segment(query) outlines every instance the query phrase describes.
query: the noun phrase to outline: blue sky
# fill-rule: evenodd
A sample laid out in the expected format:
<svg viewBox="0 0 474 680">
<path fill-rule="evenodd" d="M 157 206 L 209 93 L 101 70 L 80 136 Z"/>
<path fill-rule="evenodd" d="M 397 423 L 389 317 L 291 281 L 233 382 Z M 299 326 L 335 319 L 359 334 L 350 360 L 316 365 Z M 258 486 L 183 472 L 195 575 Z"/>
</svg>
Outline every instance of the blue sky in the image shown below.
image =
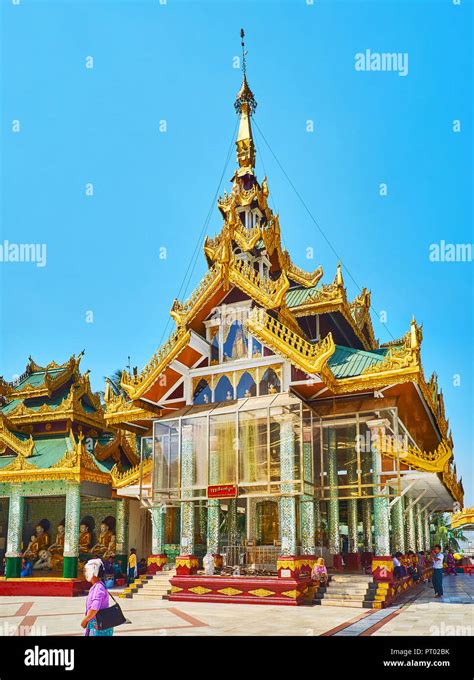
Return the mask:
<svg viewBox="0 0 474 680">
<path fill-rule="evenodd" d="M 42 268 L 30 263 L 0 263 L 2 287 L 0 372 L 8 379 L 22 372 L 30 352 L 37 362 L 62 361 L 85 348 L 84 368 L 91 368 L 94 388 L 103 390 L 103 376 L 128 363 L 142 367 L 161 342 L 173 298 L 178 294 L 216 191 L 236 121 L 232 103 L 242 80 L 233 58 L 239 55 L 241 25 L 247 33 L 249 82 L 259 103 L 255 121 L 336 252 L 322 238 L 256 129 L 259 177 L 267 173 L 272 204 L 279 211 L 284 243 L 299 266 L 311 269 L 322 263 L 326 281 L 332 280 L 339 256 L 358 284 L 373 290 L 374 328 L 381 342 L 404 334 L 413 314 L 424 326 L 423 358 L 427 377 L 437 369 L 454 435 L 456 459 L 467 489 L 466 501 L 472 504 L 473 323 L 472 263 L 429 261 L 430 243 L 472 243 L 472 160 L 471 97 L 472 4 L 466 0 L 456 6 L 451 0 L 384 2 L 292 1 L 214 2 L 93 0 L 89 2 L 2 0 L 1 242 L 46 243 L 48 264 Z M 355 71 L 355 54 L 366 51 L 408 53 L 408 73 Z M 187 292 L 203 277 L 207 266 L 200 251 Z M 222 224 L 214 204 L 207 232 L 215 234 Z M 228 187 L 234 167 L 233 153 L 219 193 Z M 346 272 L 349 296 L 358 291 Z M 387 328 L 377 320 L 380 311 L 387 312 Z M 86 183 L 94 184 L 94 196 L 85 196 Z M 387 183 L 388 196 L 380 196 L 379 184 Z M 453 120 L 461 120 L 461 132 L 453 133 Z M 94 69 L 85 69 L 87 56 L 93 56 Z M 13 120 L 20 120 L 20 132 L 12 132 Z M 314 261 L 306 258 L 307 248 L 314 248 Z M 314 121 L 314 132 L 307 132 L 307 120 Z M 160 259 L 160 248 L 166 248 L 167 259 Z"/>
</svg>

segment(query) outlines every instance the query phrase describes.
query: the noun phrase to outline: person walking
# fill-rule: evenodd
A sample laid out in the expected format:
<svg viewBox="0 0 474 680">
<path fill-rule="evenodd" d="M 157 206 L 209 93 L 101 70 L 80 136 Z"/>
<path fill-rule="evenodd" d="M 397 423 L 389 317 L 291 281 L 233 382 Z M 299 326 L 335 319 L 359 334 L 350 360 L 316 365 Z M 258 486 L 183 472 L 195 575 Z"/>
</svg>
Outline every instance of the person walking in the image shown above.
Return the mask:
<svg viewBox="0 0 474 680">
<path fill-rule="evenodd" d="M 432 580 L 435 593 L 435 597 L 443 597 L 443 585 L 442 581 L 443 577 L 443 567 L 444 555 L 441 550 L 441 546 L 436 544 L 432 553 L 432 559 L 433 573 Z"/>
<path fill-rule="evenodd" d="M 452 549 L 449 549 L 448 552 L 446 560 L 447 566 L 447 574 L 453 574 L 457 577 L 457 572 L 456 563 Z"/>
<path fill-rule="evenodd" d="M 113 628 L 101 630 L 97 628 L 96 616 L 98 611 L 109 607 L 109 597 L 108 592 L 102 579 L 105 574 L 104 564 L 100 558 L 88 560 L 84 568 L 84 574 L 87 581 L 92 584 L 87 597 L 85 616 L 80 624 L 85 630 L 85 636 L 113 636 Z"/>
<path fill-rule="evenodd" d="M 136 549 L 131 547 L 130 554 L 128 559 L 127 580 L 127 585 L 129 586 L 133 583 L 137 576 L 137 564 Z"/>
</svg>

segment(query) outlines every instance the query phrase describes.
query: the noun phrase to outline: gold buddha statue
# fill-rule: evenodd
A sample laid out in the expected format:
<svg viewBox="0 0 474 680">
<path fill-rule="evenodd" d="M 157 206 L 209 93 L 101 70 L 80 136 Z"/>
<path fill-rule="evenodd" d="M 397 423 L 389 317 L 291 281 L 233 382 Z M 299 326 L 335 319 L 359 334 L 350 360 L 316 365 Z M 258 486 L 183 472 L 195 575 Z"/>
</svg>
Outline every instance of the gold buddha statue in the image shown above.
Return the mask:
<svg viewBox="0 0 474 680">
<path fill-rule="evenodd" d="M 106 558 L 111 558 L 115 556 L 116 548 L 116 536 L 112 533 L 111 538 L 106 551 L 103 553 L 103 557 Z"/>
<path fill-rule="evenodd" d="M 48 534 L 45 530 L 44 526 L 41 523 L 36 526 L 36 536 L 38 544 L 38 554 L 42 550 L 48 549 L 49 543 L 49 538 Z"/>
<path fill-rule="evenodd" d="M 50 547 L 50 553 L 53 555 L 62 555 L 64 551 L 65 533 L 65 528 L 64 523 L 60 523 L 57 528 L 57 533 L 55 541 Z"/>
<path fill-rule="evenodd" d="M 81 523 L 79 531 L 79 553 L 88 553 L 90 548 L 91 542 L 91 534 L 88 527 L 85 523 Z"/>
<path fill-rule="evenodd" d="M 29 560 L 34 560 L 38 559 L 39 552 L 38 543 L 36 535 L 30 537 L 30 541 L 27 547 L 22 556 L 31 559 Z"/>
<path fill-rule="evenodd" d="M 91 551 L 94 555 L 103 556 L 106 551 L 107 551 L 113 535 L 108 525 L 103 521 L 100 526 L 100 534 L 99 532 L 97 543 L 92 547 Z"/>
</svg>

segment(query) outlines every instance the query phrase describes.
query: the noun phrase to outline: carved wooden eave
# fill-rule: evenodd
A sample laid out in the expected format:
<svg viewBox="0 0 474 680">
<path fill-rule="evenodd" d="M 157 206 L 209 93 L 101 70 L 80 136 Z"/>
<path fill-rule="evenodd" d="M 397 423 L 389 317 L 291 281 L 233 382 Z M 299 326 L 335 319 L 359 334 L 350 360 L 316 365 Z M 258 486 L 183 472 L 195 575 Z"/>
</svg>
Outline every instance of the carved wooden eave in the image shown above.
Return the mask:
<svg viewBox="0 0 474 680">
<path fill-rule="evenodd" d="M 93 457 L 87 451 L 80 438 L 70 451 L 65 452 L 63 457 L 49 468 L 39 468 L 30 461 L 18 456 L 8 465 L 0 470 L 0 482 L 21 482 L 72 480 L 78 482 L 86 481 L 94 483 L 110 485 L 111 481 L 111 473 L 100 470 Z"/>
<path fill-rule="evenodd" d="M 152 473 L 153 463 L 151 459 L 147 459 L 141 464 L 139 464 L 127 471 L 122 471 L 116 464 L 111 471 L 112 486 L 116 489 L 121 489 L 126 487 L 135 485 L 140 479 L 140 474 L 143 478 L 147 475 Z"/>
<path fill-rule="evenodd" d="M 451 514 L 451 528 L 454 529 L 468 528 L 470 529 L 474 527 L 474 505 L 468 508 L 464 508 L 461 512 Z"/>
<path fill-rule="evenodd" d="M 28 407 L 22 402 L 16 405 L 8 414 L 8 418 L 16 425 L 62 421 L 67 419 L 103 429 L 104 425 L 104 416 L 102 406 L 97 407 L 97 398 L 94 397 L 94 406 L 97 410 L 93 412 L 87 412 L 82 403 L 81 398 L 86 393 L 76 390 L 73 384 L 68 394 L 58 406 L 52 406 L 45 404 L 34 410 Z"/>
<path fill-rule="evenodd" d="M 172 334 L 164 345 L 154 354 L 152 358 L 146 365 L 139 375 L 131 375 L 124 371 L 122 375 L 121 385 L 131 400 L 137 399 L 144 394 L 166 368 L 187 345 L 190 339 L 191 335 L 190 331 L 180 327 Z"/>
<path fill-rule="evenodd" d="M 11 432 L 7 424 L 7 419 L 0 415 L 0 453 L 4 453 L 8 449 L 15 453 L 20 457 L 25 458 L 32 456 L 34 449 L 34 441 L 31 435 L 29 439 L 25 440 L 19 438 Z"/>
<path fill-rule="evenodd" d="M 119 463 L 121 459 L 121 452 L 123 452 L 132 466 L 136 465 L 139 460 L 139 454 L 137 453 L 135 443 L 132 445 L 127 437 L 123 432 L 119 432 L 115 437 L 105 444 L 100 444 L 97 442 L 94 448 L 94 457 L 97 461 L 102 462 L 110 457 L 113 458 L 116 463 Z"/>
<path fill-rule="evenodd" d="M 60 387 L 68 380 L 72 377 L 78 377 L 78 371 L 83 352 L 77 358 L 73 354 L 68 361 L 63 364 L 59 364 L 54 361 L 50 362 L 47 366 L 43 367 L 35 363 L 30 356 L 25 372 L 15 383 L 19 385 L 17 388 L 14 383 L 10 384 L 8 396 L 15 399 L 27 399 L 41 397 L 45 396 L 50 397 L 56 389 Z M 34 386 L 29 383 L 22 388 L 19 384 L 24 378 L 37 372 L 44 372 L 44 378 L 42 384 Z M 59 370 L 58 374 L 51 377 L 50 370 Z"/>
<path fill-rule="evenodd" d="M 122 395 L 115 395 L 112 394 L 106 398 L 105 420 L 107 424 L 113 426 L 118 425 L 133 432 L 137 432 L 137 428 L 133 427 L 133 423 L 140 422 L 149 422 L 161 416 L 163 410 L 145 402 L 139 400 L 131 400 L 126 398 Z"/>
</svg>

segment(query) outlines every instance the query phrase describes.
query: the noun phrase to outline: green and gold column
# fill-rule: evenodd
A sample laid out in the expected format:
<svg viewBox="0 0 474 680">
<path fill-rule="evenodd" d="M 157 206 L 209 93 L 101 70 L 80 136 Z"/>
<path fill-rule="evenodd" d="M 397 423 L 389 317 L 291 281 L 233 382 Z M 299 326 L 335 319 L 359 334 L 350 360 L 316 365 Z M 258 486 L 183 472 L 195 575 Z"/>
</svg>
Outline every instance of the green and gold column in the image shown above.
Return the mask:
<svg viewBox="0 0 474 680">
<path fill-rule="evenodd" d="M 328 511 L 328 515 L 329 551 L 331 555 L 339 555 L 341 550 L 339 518 L 338 478 L 337 455 L 337 441 L 336 430 L 333 428 L 328 428 L 328 448 L 327 457 L 328 479 L 329 490 Z"/>
<path fill-rule="evenodd" d="M 67 481 L 66 486 L 65 532 L 63 572 L 63 577 L 68 578 L 77 578 L 78 574 L 79 540 L 80 510 L 80 485 L 73 481 Z"/>
<path fill-rule="evenodd" d="M 314 497 L 310 495 L 305 494 L 300 497 L 301 548 L 304 555 L 315 555 L 315 535 L 316 531 L 315 522 L 315 516 Z M 312 445 L 311 441 L 303 441 L 303 460 L 304 472 L 303 479 L 308 480 L 312 478 Z"/>
<path fill-rule="evenodd" d="M 280 425 L 280 471 L 281 491 L 282 495 L 279 504 L 279 510 L 281 545 L 281 555 L 284 556 L 296 555 L 297 550 L 296 529 L 296 511 L 295 496 L 289 494 L 294 493 L 294 487 L 292 483 L 294 471 L 294 455 L 295 451 L 294 438 L 294 420 L 295 416 L 292 414 L 286 414 L 276 417 Z"/>
<path fill-rule="evenodd" d="M 363 529 L 364 551 L 367 552 L 373 552 L 373 545 L 372 522 L 372 512 L 373 504 L 372 499 L 362 499 L 362 523 Z"/>
<path fill-rule="evenodd" d="M 315 497 L 313 506 L 314 508 L 314 514 L 315 536 L 315 546 L 317 547 L 322 545 L 323 536 L 322 535 L 321 507 L 319 499 Z"/>
<path fill-rule="evenodd" d="M 404 509 L 404 496 L 400 496 L 392 506 L 391 511 L 392 539 L 392 545 L 394 553 L 399 551 L 403 553 L 405 552 Z"/>
<path fill-rule="evenodd" d="M 405 513 L 406 525 L 406 551 L 410 550 L 414 551 L 416 548 L 415 521 L 414 510 L 414 506 L 410 504 Z"/>
<path fill-rule="evenodd" d="M 21 484 L 12 484 L 10 489 L 7 543 L 5 573 L 5 577 L 10 578 L 19 577 L 21 569 L 22 545 L 22 535 L 24 511 L 24 498 L 22 494 L 22 488 Z"/>
<path fill-rule="evenodd" d="M 389 504 L 387 489 L 382 486 L 380 477 L 381 469 L 381 451 L 379 451 L 385 435 L 385 430 L 388 424 L 387 419 L 379 419 L 366 422 L 371 432 L 372 450 L 372 463 L 373 485 L 374 495 L 379 494 L 374 499 L 374 534 L 375 556 L 390 556 L 390 527 Z"/>
<path fill-rule="evenodd" d="M 192 492 L 191 488 L 193 481 L 193 443 L 192 436 L 193 430 L 192 425 L 182 425 L 182 432 L 181 459 L 181 499 L 189 498 Z M 181 525 L 180 548 L 180 556 L 189 556 L 194 554 L 194 538 L 195 520 L 194 505 L 193 501 L 182 501 L 181 506 Z"/>
<path fill-rule="evenodd" d="M 416 529 L 416 550 L 419 551 L 424 550 L 424 526 L 421 508 L 419 501 L 415 507 Z"/>
<path fill-rule="evenodd" d="M 424 531 L 425 545 L 424 549 L 427 553 L 431 550 L 431 546 L 430 525 L 430 515 L 428 510 L 424 510 L 423 514 L 424 518 Z"/>
<path fill-rule="evenodd" d="M 126 572 L 127 564 L 128 544 L 127 546 L 128 526 L 128 499 L 121 499 L 116 501 L 116 551 L 115 560 L 120 563 L 123 574 Z"/>
<path fill-rule="evenodd" d="M 354 554 L 358 552 L 358 506 L 357 499 L 349 499 L 347 502 L 348 524 L 348 552 Z M 357 485 L 357 459 L 355 450 L 348 450 L 348 459 L 346 464 L 347 474 L 347 483 L 350 485 Z"/>
<path fill-rule="evenodd" d="M 151 511 L 152 525 L 152 554 L 155 556 L 164 556 L 165 552 L 165 508 L 158 505 L 153 507 Z"/>
</svg>

